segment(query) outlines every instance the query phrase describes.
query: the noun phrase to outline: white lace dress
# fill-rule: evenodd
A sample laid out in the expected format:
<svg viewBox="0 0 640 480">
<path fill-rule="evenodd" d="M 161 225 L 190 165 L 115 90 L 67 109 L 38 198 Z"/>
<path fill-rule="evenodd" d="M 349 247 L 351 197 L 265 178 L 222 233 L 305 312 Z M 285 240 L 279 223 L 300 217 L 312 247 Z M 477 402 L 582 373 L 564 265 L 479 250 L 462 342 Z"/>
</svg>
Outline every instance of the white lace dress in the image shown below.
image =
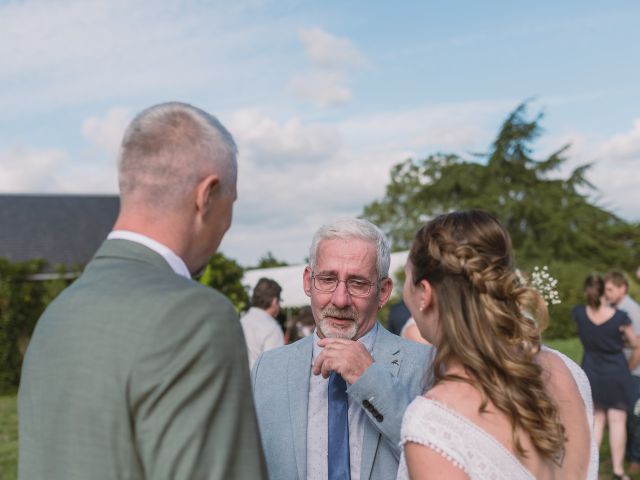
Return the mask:
<svg viewBox="0 0 640 480">
<path fill-rule="evenodd" d="M 436 401 L 420 396 L 411 403 L 404 414 L 401 433 L 401 447 L 407 442 L 412 442 L 427 446 L 438 452 L 467 474 L 471 479 L 512 480 L 535 480 L 534 476 L 523 466 L 513 454 L 492 436 L 464 417 Z M 559 352 L 544 347 L 545 350 L 557 354 L 564 362 L 572 373 L 584 401 L 591 431 L 593 431 L 593 410 L 591 392 L 587 377 L 579 366 Z M 592 436 L 591 449 L 587 480 L 597 480 L 598 466 L 598 451 Z M 403 451 L 396 480 L 410 480 Z"/>
</svg>

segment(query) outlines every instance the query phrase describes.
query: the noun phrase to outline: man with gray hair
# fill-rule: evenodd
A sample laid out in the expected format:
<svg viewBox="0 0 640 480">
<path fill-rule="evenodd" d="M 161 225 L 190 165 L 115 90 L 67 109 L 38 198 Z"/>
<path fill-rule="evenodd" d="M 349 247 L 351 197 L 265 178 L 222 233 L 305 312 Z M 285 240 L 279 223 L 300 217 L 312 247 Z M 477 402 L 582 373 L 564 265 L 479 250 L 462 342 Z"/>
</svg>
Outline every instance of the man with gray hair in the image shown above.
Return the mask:
<svg viewBox="0 0 640 480">
<path fill-rule="evenodd" d="M 409 402 L 423 391 L 423 380 L 430 358 L 430 347 L 404 340 L 386 331 L 376 320 L 377 311 L 385 305 L 392 291 L 392 281 L 389 277 L 390 247 L 387 238 L 375 225 L 361 219 L 343 219 L 322 227 L 316 232 L 310 248 L 309 263 L 304 272 L 303 285 L 310 302 L 317 329 L 314 334 L 290 345 L 264 352 L 251 370 L 257 412 L 270 476 L 275 479 L 376 479 L 385 480 L 395 478 L 400 454 L 400 430 L 403 413 Z"/>
<path fill-rule="evenodd" d="M 267 478 L 259 438 L 247 370 L 247 355 L 238 318 L 232 303 L 220 293 L 191 280 L 192 275 L 202 270 L 218 247 L 231 222 L 233 204 L 236 198 L 236 146 L 231 136 L 215 117 L 197 108 L 180 102 L 153 106 L 136 116 L 124 134 L 119 159 L 120 212 L 113 230 L 81 276 L 52 303 L 39 320 L 25 358 L 19 394 L 19 478 L 24 479 L 192 479 Z"/>
</svg>

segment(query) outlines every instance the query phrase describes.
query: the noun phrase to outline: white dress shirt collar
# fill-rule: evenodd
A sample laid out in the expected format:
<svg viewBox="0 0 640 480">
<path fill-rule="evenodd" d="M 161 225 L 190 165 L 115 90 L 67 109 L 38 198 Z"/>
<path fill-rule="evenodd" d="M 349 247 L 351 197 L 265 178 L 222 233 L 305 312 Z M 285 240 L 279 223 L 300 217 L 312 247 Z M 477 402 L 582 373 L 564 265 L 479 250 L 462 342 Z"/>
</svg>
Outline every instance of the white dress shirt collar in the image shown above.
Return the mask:
<svg viewBox="0 0 640 480">
<path fill-rule="evenodd" d="M 123 230 L 115 230 L 108 235 L 107 239 L 122 239 L 134 242 L 145 246 L 162 256 L 176 274 L 191 279 L 191 275 L 184 261 L 170 249 L 161 243 L 145 235 L 139 233 Z"/>
</svg>

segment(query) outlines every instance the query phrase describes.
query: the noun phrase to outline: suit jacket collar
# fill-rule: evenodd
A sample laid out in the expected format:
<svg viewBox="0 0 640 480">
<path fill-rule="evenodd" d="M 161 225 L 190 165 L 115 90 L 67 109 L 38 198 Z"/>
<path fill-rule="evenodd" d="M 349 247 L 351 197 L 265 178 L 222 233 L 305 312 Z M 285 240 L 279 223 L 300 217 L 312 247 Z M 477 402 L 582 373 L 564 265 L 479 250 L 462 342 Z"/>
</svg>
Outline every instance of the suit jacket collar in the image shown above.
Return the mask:
<svg viewBox="0 0 640 480">
<path fill-rule="evenodd" d="M 398 337 L 390 333 L 383 327 L 379 325 L 375 343 L 373 347 L 373 356 L 376 362 L 381 364 L 391 372 L 394 377 L 398 375 L 401 359 L 401 352 Z M 363 442 L 361 465 L 361 478 L 366 479 L 370 478 L 376 453 L 381 440 L 381 433 L 375 428 L 369 419 L 365 424 Z"/>
<path fill-rule="evenodd" d="M 162 256 L 151 249 L 139 243 L 121 239 L 106 239 L 96 253 L 91 263 L 102 258 L 116 258 L 139 262 L 146 263 L 175 274 L 171 267 Z M 88 269 L 91 265 L 89 263 Z"/>
<path fill-rule="evenodd" d="M 290 419 L 292 420 L 293 437 L 295 458 L 299 479 L 307 478 L 306 474 L 307 452 L 307 431 L 308 403 L 313 345 L 316 335 L 311 335 L 293 344 L 293 354 L 289 356 L 287 371 L 287 382 Z"/>
</svg>

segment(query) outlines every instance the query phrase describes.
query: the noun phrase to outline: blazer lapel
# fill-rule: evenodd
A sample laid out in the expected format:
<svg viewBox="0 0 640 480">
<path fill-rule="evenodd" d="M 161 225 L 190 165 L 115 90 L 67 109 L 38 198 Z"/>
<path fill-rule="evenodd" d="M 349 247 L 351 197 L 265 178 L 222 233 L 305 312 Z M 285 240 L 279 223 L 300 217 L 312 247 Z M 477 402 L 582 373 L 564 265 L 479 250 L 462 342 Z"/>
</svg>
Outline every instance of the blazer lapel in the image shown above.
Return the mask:
<svg viewBox="0 0 640 480">
<path fill-rule="evenodd" d="M 306 479 L 307 427 L 309 386 L 314 334 L 296 343 L 297 347 L 289 357 L 287 372 L 288 379 L 287 383 L 290 418 L 290 423 L 292 427 L 295 457 L 299 479 Z"/>
<path fill-rule="evenodd" d="M 396 336 L 390 333 L 383 327 L 379 324 L 373 349 L 373 356 L 376 362 L 380 362 L 387 367 L 394 377 L 397 376 L 400 365 L 401 354 L 398 342 Z M 381 439 L 381 434 L 375 428 L 370 421 L 366 421 L 364 427 L 364 433 L 361 466 L 361 479 L 370 479 L 376 453 Z"/>
</svg>

